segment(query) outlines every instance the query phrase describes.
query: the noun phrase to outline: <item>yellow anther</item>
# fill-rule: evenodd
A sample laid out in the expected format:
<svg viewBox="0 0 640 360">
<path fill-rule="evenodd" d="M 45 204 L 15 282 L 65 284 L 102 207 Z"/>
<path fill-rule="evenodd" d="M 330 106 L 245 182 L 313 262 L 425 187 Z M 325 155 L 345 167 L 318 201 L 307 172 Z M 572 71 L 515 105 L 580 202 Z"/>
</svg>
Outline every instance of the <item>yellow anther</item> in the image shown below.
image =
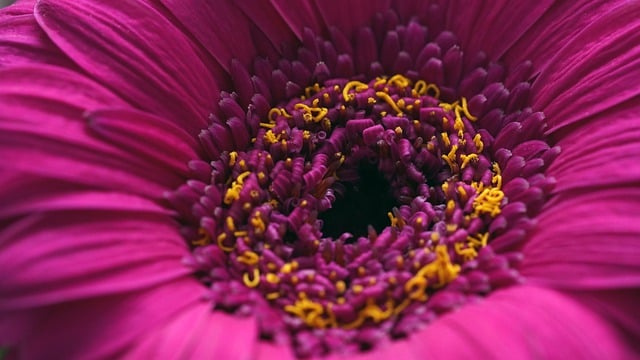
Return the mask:
<svg viewBox="0 0 640 360">
<path fill-rule="evenodd" d="M 253 270 L 253 275 L 254 276 L 250 277 L 249 273 L 244 273 L 243 276 L 243 281 L 246 286 L 250 288 L 254 288 L 258 286 L 260 282 L 260 274 L 259 269 L 255 268 Z"/>
<path fill-rule="evenodd" d="M 478 160 L 478 156 L 477 154 L 473 154 L 465 155 L 464 154 L 460 156 L 462 160 L 461 169 L 467 168 L 465 167 L 468 166 L 471 161 L 476 161 Z"/>
<path fill-rule="evenodd" d="M 193 246 L 202 246 L 207 245 L 211 243 L 211 237 L 205 229 L 201 227 L 198 231 L 198 235 L 201 236 L 196 240 L 194 240 L 191 242 Z"/>
<path fill-rule="evenodd" d="M 272 129 L 273 128 L 277 125 L 273 124 L 267 123 L 262 123 L 262 121 L 259 125 L 264 128 Z"/>
<path fill-rule="evenodd" d="M 427 279 L 424 277 L 419 275 L 415 275 L 404 284 L 404 289 L 407 294 L 408 298 L 413 300 L 420 301 L 426 301 L 428 297 L 427 298 L 426 290 L 428 283 Z"/>
<path fill-rule="evenodd" d="M 355 97 L 354 95 L 349 93 L 349 91 L 353 89 L 357 92 L 361 92 L 366 90 L 368 89 L 368 85 L 364 83 L 357 81 L 349 81 L 345 86 L 342 91 L 342 95 L 345 101 L 349 101 L 354 99 Z"/>
<path fill-rule="evenodd" d="M 227 237 L 226 233 L 221 233 L 217 238 L 217 243 L 219 248 L 226 252 L 230 252 L 234 250 L 234 246 L 232 247 L 225 246 L 223 243 L 226 239 Z"/>
<path fill-rule="evenodd" d="M 438 242 L 440 239 L 440 234 L 437 232 L 432 232 L 430 236 L 430 239 L 434 242 Z"/>
<path fill-rule="evenodd" d="M 394 131 L 396 135 L 400 136 L 404 133 L 403 132 L 402 128 L 398 126 L 398 127 L 395 128 Z"/>
<path fill-rule="evenodd" d="M 281 110 L 277 108 L 273 108 L 269 110 L 267 117 L 271 122 L 275 122 L 276 118 L 282 114 Z"/>
<path fill-rule="evenodd" d="M 474 136 L 473 141 L 475 146 L 477 150 L 477 153 L 481 153 L 483 151 L 484 147 L 484 145 L 481 138 L 481 134 L 479 133 L 478 133 Z"/>
<path fill-rule="evenodd" d="M 233 219 L 231 216 L 227 216 L 226 221 L 227 229 L 228 227 L 229 231 L 233 231 L 232 232 L 236 230 L 235 224 Z"/>
<path fill-rule="evenodd" d="M 458 228 L 458 225 L 456 224 L 447 224 L 446 227 L 447 232 L 450 234 L 454 233 Z"/>
<path fill-rule="evenodd" d="M 338 281 L 337 281 L 335 285 L 336 285 L 336 291 L 341 294 L 345 292 L 346 288 L 346 285 L 344 281 L 340 280 Z"/>
<path fill-rule="evenodd" d="M 268 300 L 275 300 L 279 298 L 280 297 L 280 293 L 278 292 L 272 292 L 265 295 Z"/>
<path fill-rule="evenodd" d="M 367 103 L 370 105 L 372 105 L 376 103 L 376 99 L 372 97 L 368 97 L 367 99 Z"/>
<path fill-rule="evenodd" d="M 362 285 L 358 284 L 351 286 L 351 289 L 355 295 L 360 294 L 364 289 L 364 287 Z"/>
<path fill-rule="evenodd" d="M 462 97 L 461 100 L 461 109 L 466 117 L 470 120 L 472 121 L 476 121 L 477 119 L 478 118 L 470 114 L 467 101 L 465 97 Z"/>
<path fill-rule="evenodd" d="M 270 271 L 275 271 L 277 269 L 277 265 L 276 264 L 272 262 L 268 262 L 267 265 L 267 269 Z"/>
<path fill-rule="evenodd" d="M 458 101 L 453 102 L 455 103 L 440 102 L 438 105 L 445 111 L 453 111 L 456 107 L 458 105 Z"/>
<path fill-rule="evenodd" d="M 497 216 L 501 211 L 501 204 L 504 197 L 504 193 L 500 189 L 492 187 L 484 189 L 476 198 L 473 203 L 474 213 L 476 216 L 485 213 L 489 214 L 493 217 Z"/>
<path fill-rule="evenodd" d="M 234 231 L 234 236 L 237 237 L 246 237 L 248 234 L 249 233 L 245 230 L 242 230 L 238 231 Z"/>
<path fill-rule="evenodd" d="M 311 135 L 310 131 L 308 130 L 303 130 L 303 139 L 306 140 L 310 139 Z"/>
<path fill-rule="evenodd" d="M 388 82 L 389 85 L 392 85 L 404 88 L 411 86 L 411 80 L 404 76 L 399 74 L 396 74 L 391 77 Z"/>
<path fill-rule="evenodd" d="M 472 246 L 476 248 L 482 248 L 486 246 L 488 242 L 489 233 L 487 232 L 481 234 L 477 234 L 474 236 L 468 236 L 467 239 L 468 243 Z"/>
<path fill-rule="evenodd" d="M 241 254 L 241 255 L 237 257 L 237 261 L 251 266 L 257 264 L 259 260 L 259 256 L 254 252 L 250 251 L 246 251 Z"/>
<path fill-rule="evenodd" d="M 292 267 L 291 263 L 286 263 L 280 268 L 282 269 L 280 271 L 284 274 L 288 274 L 292 272 Z"/>
<path fill-rule="evenodd" d="M 378 77 L 376 80 L 375 84 L 374 82 L 374 87 L 376 87 L 384 85 L 387 83 L 387 79 L 384 77 Z"/>
<path fill-rule="evenodd" d="M 459 194 L 460 199 L 465 203 L 468 198 L 468 194 L 464 187 L 461 185 L 460 184 L 457 188 L 458 196 Z"/>
<path fill-rule="evenodd" d="M 299 277 L 295 275 L 292 275 L 290 278 L 290 282 L 294 285 L 296 285 L 299 281 Z"/>
<path fill-rule="evenodd" d="M 380 92 L 376 92 L 376 96 L 377 96 L 385 101 L 397 114 L 397 115 L 401 115 L 404 113 L 398 108 L 397 104 L 394 101 L 387 93 L 378 91 Z"/>
<path fill-rule="evenodd" d="M 280 139 L 280 135 L 276 135 L 272 130 L 267 130 L 264 135 L 264 139 L 267 143 L 272 144 L 278 142 Z"/>
<path fill-rule="evenodd" d="M 446 132 L 442 132 L 441 135 L 443 143 L 445 146 L 446 147 L 450 147 L 451 145 L 450 139 L 448 133 Z"/>
<path fill-rule="evenodd" d="M 239 154 L 235 151 L 233 151 L 229 153 L 229 166 L 232 167 L 235 165 L 238 155 Z"/>
<path fill-rule="evenodd" d="M 272 273 L 267 273 L 265 277 L 266 281 L 272 284 L 278 284 L 280 281 L 280 279 L 276 274 Z"/>
<path fill-rule="evenodd" d="M 478 255 L 476 251 L 473 247 L 465 247 L 465 244 L 461 243 L 454 243 L 454 248 L 457 254 L 463 257 L 464 261 L 469 261 L 473 259 Z"/>
<path fill-rule="evenodd" d="M 238 176 L 236 180 L 237 183 L 241 185 L 245 184 L 244 183 L 244 181 L 251 173 L 250 171 L 246 171 L 238 175 Z"/>
</svg>

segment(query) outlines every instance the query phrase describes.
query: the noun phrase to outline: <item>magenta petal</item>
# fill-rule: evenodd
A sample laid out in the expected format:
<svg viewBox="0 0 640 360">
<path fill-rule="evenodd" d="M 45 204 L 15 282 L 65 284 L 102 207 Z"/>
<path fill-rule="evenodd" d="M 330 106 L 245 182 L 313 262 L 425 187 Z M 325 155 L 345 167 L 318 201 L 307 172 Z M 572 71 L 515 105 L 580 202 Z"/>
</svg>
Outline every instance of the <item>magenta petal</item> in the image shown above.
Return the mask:
<svg viewBox="0 0 640 360">
<path fill-rule="evenodd" d="M 226 314 L 212 311 L 206 301 L 186 308 L 177 315 L 156 328 L 151 329 L 137 340 L 132 342 L 124 354 L 124 358 L 139 359 L 240 359 L 257 359 L 256 351 L 262 351 L 265 345 L 258 343 L 255 319 L 251 318 L 241 318 Z M 286 352 L 279 352 L 271 353 L 279 356 L 267 358 L 286 360 Z"/>
<path fill-rule="evenodd" d="M 639 97 L 628 101 L 595 116 L 583 119 L 579 126 L 572 126 L 557 134 L 558 144 L 562 149 L 560 155 L 550 167 L 547 174 L 557 179 L 556 193 L 571 189 L 593 189 L 597 187 L 614 187 L 625 184 L 640 184 L 640 164 L 636 156 L 640 151 L 640 122 L 638 121 L 640 108 Z"/>
<path fill-rule="evenodd" d="M 194 138 L 179 127 L 168 121 L 150 114 L 132 110 L 118 109 L 109 109 L 88 113 L 87 117 L 90 121 L 89 127 L 110 143 L 116 145 L 125 150 L 145 158 L 150 162 L 158 163 L 158 167 L 164 168 L 179 175 L 186 177 L 187 173 L 186 163 L 199 157 L 196 150 L 199 146 Z M 154 176 L 163 177 L 165 174 L 155 172 Z"/>
<path fill-rule="evenodd" d="M 69 68 L 74 68 L 75 66 L 50 40 L 38 25 L 34 17 L 33 12 L 35 1 L 21 1 L 8 8 L 4 9 L 0 12 L 0 68 L 10 65 L 12 66 L 24 64 L 44 63 L 52 65 L 57 65 Z"/>
<path fill-rule="evenodd" d="M 538 225 L 523 250 L 524 256 L 521 273 L 533 283 L 562 288 L 577 289 L 606 289 L 640 287 L 640 254 L 637 250 L 640 231 L 640 223 L 637 219 L 640 190 L 636 183 L 611 187 L 593 187 L 589 189 L 565 191 L 557 195 L 547 207 L 538 217 Z"/>
<path fill-rule="evenodd" d="M 163 192 L 174 189 L 183 178 L 167 170 L 167 165 L 145 159 L 138 153 L 122 149 L 119 144 L 109 144 L 89 131 L 87 120 L 82 116 L 86 111 L 97 108 L 126 106 L 122 100 L 108 90 L 82 75 L 61 68 L 44 66 L 33 66 L 8 69 L 0 72 L 0 105 L 4 111 L 0 114 L 0 152 L 3 158 L 13 160 L 0 163 L 0 168 L 16 176 L 15 181 L 7 176 L 0 180 L 7 186 L 16 186 L 18 193 L 9 192 L 13 197 L 30 196 L 34 193 L 45 193 L 51 190 L 51 182 L 55 180 L 67 183 L 142 194 L 160 199 Z M 146 133 L 170 132 L 167 125 L 163 126 L 158 119 L 154 128 L 145 129 Z M 44 184 L 37 184 L 24 176 L 39 177 Z M 32 187 L 19 186 L 21 181 L 30 183 Z M 182 172 L 186 171 L 186 161 L 180 165 Z"/>
<path fill-rule="evenodd" d="M 109 87 L 136 107 L 171 120 L 193 134 L 206 127 L 207 117 L 212 109 L 212 103 L 219 93 L 216 78 L 220 78 L 220 72 L 182 31 L 168 20 L 161 10 L 143 2 L 133 2 L 125 6 L 104 2 L 94 4 L 87 2 L 41 0 L 37 5 L 35 11 L 37 21 L 57 46 L 90 75 Z"/>
<path fill-rule="evenodd" d="M 228 69 L 231 59 L 235 58 L 240 59 L 242 63 L 247 64 L 255 55 L 255 50 L 252 40 L 248 20 L 232 2 L 222 1 L 215 2 L 199 0 L 182 1 L 178 0 L 163 0 L 161 1 L 177 19 L 197 40 L 223 69 Z"/>
<path fill-rule="evenodd" d="M 572 299 L 555 291 L 529 286 L 519 286 L 496 292 L 487 298 L 476 303 L 467 305 L 456 312 L 444 316 L 428 326 L 422 331 L 409 338 L 409 343 L 417 357 L 426 357 L 438 359 L 478 358 L 497 359 L 529 359 L 610 358 L 621 359 L 634 357 L 631 350 L 627 349 L 620 334 L 607 321 Z"/>
<path fill-rule="evenodd" d="M 315 0 L 315 4 L 326 28 L 335 27 L 341 31 L 349 38 L 360 27 L 366 24 L 370 24 L 374 14 L 378 12 L 382 12 L 388 9 L 390 5 L 390 0 L 359 0 L 343 2 L 338 7 L 335 3 L 327 1 Z M 289 7 L 291 11 L 295 11 L 295 7 Z"/>
<path fill-rule="evenodd" d="M 61 303 L 31 311 L 21 321 L 31 327 L 28 335 L 6 344 L 22 359 L 45 359 L 53 357 L 63 359 L 107 359 L 122 358 L 128 349 L 150 333 L 165 329 L 168 324 L 192 309 L 199 309 L 201 315 L 210 309 L 202 302 L 203 286 L 189 277 L 183 277 L 174 281 L 167 281 L 162 286 L 126 293 L 115 293 L 81 301 Z M 0 339 L 5 340 L 9 335 L 0 327 Z M 0 313 L 0 324 L 10 314 Z M 200 317 L 205 321 L 211 319 L 210 314 Z M 190 336 L 200 342 L 204 339 L 200 337 Z M 14 323 L 18 323 L 18 318 L 14 318 Z"/>
<path fill-rule="evenodd" d="M 184 276 L 191 271 L 181 263 L 188 250 L 172 219 L 160 208 L 143 208 L 122 204 L 110 210 L 72 210 L 53 213 L 41 213 L 25 217 L 0 231 L 0 261 L 3 277 L 0 287 L 0 311 L 37 307 L 80 299 L 141 289 Z"/>
<path fill-rule="evenodd" d="M 466 54 L 474 54 L 480 51 L 487 53 L 493 60 L 500 57 L 548 10 L 551 5 L 552 1 L 527 1 L 513 2 L 508 0 L 494 1 L 490 3 L 463 1 L 454 1 L 448 4 L 447 21 L 450 30 L 459 37 Z"/>
<path fill-rule="evenodd" d="M 533 90 L 533 106 L 544 111 L 549 121 L 551 133 L 580 120 L 624 102 L 640 94 L 640 85 L 637 80 L 640 76 L 640 19 L 637 15 L 640 11 L 640 2 L 627 2 L 618 6 L 613 5 L 606 12 L 597 14 L 583 30 L 568 40 L 566 46 L 558 52 L 534 83 Z"/>
</svg>

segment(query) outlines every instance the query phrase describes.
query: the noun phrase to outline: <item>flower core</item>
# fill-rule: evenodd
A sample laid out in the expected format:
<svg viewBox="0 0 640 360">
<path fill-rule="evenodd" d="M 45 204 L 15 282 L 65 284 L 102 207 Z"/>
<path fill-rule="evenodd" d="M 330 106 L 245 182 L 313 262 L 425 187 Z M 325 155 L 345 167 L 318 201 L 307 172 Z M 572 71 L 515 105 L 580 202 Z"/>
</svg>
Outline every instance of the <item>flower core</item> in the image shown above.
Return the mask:
<svg viewBox="0 0 640 360">
<path fill-rule="evenodd" d="M 292 344 L 299 357 L 368 349 L 384 340 L 405 337 L 437 316 L 499 288 L 522 281 L 515 268 L 521 256 L 516 251 L 553 182 L 542 173 L 559 149 L 549 147 L 543 138 L 544 117 L 526 107 L 529 82 L 523 81 L 530 64 L 523 64 L 517 77 L 504 78 L 504 67 L 488 63 L 481 53 L 476 64 L 463 66 L 462 53 L 452 34 L 445 32 L 428 43 L 425 27 L 414 21 L 407 25 L 389 27 L 379 37 L 368 27 L 359 32 L 353 44 L 368 43 L 381 47 L 381 58 L 365 60 L 338 32 L 332 31 L 333 43 L 307 31 L 296 58 L 270 62 L 261 58 L 254 63 L 254 76 L 235 61 L 231 66 L 237 93 L 222 93 L 219 115 L 212 115 L 212 125 L 199 136 L 209 159 L 190 162 L 195 177 L 169 197 L 182 215 L 185 236 L 194 250 L 188 262 L 210 288 L 209 297 L 216 309 L 257 317 L 262 339 Z M 398 56 L 392 59 L 384 47 L 397 40 Z"/>
</svg>

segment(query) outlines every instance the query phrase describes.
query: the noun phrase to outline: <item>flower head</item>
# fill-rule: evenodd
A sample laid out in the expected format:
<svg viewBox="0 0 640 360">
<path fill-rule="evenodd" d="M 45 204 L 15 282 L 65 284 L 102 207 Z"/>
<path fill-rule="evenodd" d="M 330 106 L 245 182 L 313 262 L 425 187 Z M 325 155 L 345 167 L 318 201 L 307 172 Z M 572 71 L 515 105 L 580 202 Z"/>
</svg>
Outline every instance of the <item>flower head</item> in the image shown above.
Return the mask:
<svg viewBox="0 0 640 360">
<path fill-rule="evenodd" d="M 201 358 L 323 357 L 345 354 L 376 358 L 431 355 L 507 357 L 632 356 L 632 339 L 640 326 L 632 312 L 640 278 L 634 215 L 640 173 L 634 156 L 640 129 L 636 115 L 639 85 L 637 4 L 624 2 L 494 4 L 353 2 L 342 4 L 304 2 L 294 9 L 280 2 L 227 3 L 132 2 L 121 8 L 103 3 L 41 0 L 20 2 L 0 12 L 0 115 L 2 164 L 0 263 L 6 276 L 0 286 L 0 343 L 18 356 L 38 358 L 54 352 L 65 358 L 171 356 Z"/>
</svg>

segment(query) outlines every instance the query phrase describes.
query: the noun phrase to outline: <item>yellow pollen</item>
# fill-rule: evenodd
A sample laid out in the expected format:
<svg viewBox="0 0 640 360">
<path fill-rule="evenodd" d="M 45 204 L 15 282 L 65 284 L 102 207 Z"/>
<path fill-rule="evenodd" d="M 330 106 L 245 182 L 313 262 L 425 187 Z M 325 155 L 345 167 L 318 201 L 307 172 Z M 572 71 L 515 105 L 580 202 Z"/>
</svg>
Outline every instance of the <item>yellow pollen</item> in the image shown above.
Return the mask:
<svg viewBox="0 0 640 360">
<path fill-rule="evenodd" d="M 279 298 L 280 297 L 280 293 L 278 292 L 271 292 L 266 295 L 266 298 L 269 300 L 275 300 Z"/>
<path fill-rule="evenodd" d="M 411 86 L 411 80 L 402 75 L 398 74 L 395 74 L 397 75 L 393 75 L 388 81 L 389 86 L 390 85 L 399 87 L 404 88 Z"/>
<path fill-rule="evenodd" d="M 235 165 L 238 154 L 236 151 L 233 151 L 229 153 L 229 158 L 230 156 L 229 162 L 229 166 L 232 167 Z"/>
<path fill-rule="evenodd" d="M 245 251 L 243 254 L 237 257 L 238 262 L 240 262 L 250 266 L 253 265 L 257 264 L 259 260 L 259 256 L 255 253 L 251 251 Z"/>
<path fill-rule="evenodd" d="M 476 147 L 477 152 L 480 153 L 482 152 L 484 148 L 484 144 L 483 144 L 480 133 L 478 133 L 474 136 L 473 140 L 474 144 Z"/>
<path fill-rule="evenodd" d="M 361 92 L 366 90 L 368 89 L 368 85 L 364 83 L 357 81 L 349 81 L 345 86 L 342 91 L 342 95 L 345 101 L 349 101 L 354 99 L 355 97 L 354 95 L 349 93 L 349 91 L 353 89 L 357 92 Z"/>
<path fill-rule="evenodd" d="M 378 91 L 380 92 L 376 92 L 376 96 L 377 96 L 383 100 L 396 112 L 398 116 L 402 115 L 404 113 L 398 107 L 396 103 L 394 101 L 387 93 Z"/>
<path fill-rule="evenodd" d="M 249 274 L 250 273 L 244 273 L 243 276 L 243 281 L 246 286 L 250 288 L 254 288 L 258 286 L 260 282 L 260 274 L 259 269 L 255 268 L 253 270 L 253 275 L 252 279 Z"/>
<path fill-rule="evenodd" d="M 230 252 L 234 250 L 235 246 L 231 247 L 225 246 L 223 243 L 226 238 L 227 238 L 227 234 L 225 233 L 221 233 L 217 238 L 217 244 L 219 248 L 226 252 Z"/>
<path fill-rule="evenodd" d="M 465 97 L 462 97 L 461 100 L 462 105 L 460 106 L 465 116 L 466 117 L 470 120 L 472 121 L 476 121 L 477 119 L 478 118 L 470 114 L 467 101 Z"/>
<path fill-rule="evenodd" d="M 341 294 L 345 292 L 346 288 L 346 285 L 344 281 L 341 280 L 336 282 L 336 291 Z"/>
<path fill-rule="evenodd" d="M 198 234 L 201 236 L 196 240 L 194 240 L 191 242 L 193 246 L 202 246 L 207 245 L 211 243 L 211 237 L 205 229 L 201 227 L 200 229 L 199 227 Z"/>
<path fill-rule="evenodd" d="M 477 154 L 473 154 L 465 155 L 464 154 L 460 156 L 462 160 L 461 169 L 463 169 L 467 167 L 471 161 L 476 161 L 478 160 L 478 156 Z"/>
<path fill-rule="evenodd" d="M 272 284 L 277 284 L 280 282 L 280 278 L 275 274 L 271 273 L 267 273 L 265 277 L 266 281 Z"/>
</svg>

